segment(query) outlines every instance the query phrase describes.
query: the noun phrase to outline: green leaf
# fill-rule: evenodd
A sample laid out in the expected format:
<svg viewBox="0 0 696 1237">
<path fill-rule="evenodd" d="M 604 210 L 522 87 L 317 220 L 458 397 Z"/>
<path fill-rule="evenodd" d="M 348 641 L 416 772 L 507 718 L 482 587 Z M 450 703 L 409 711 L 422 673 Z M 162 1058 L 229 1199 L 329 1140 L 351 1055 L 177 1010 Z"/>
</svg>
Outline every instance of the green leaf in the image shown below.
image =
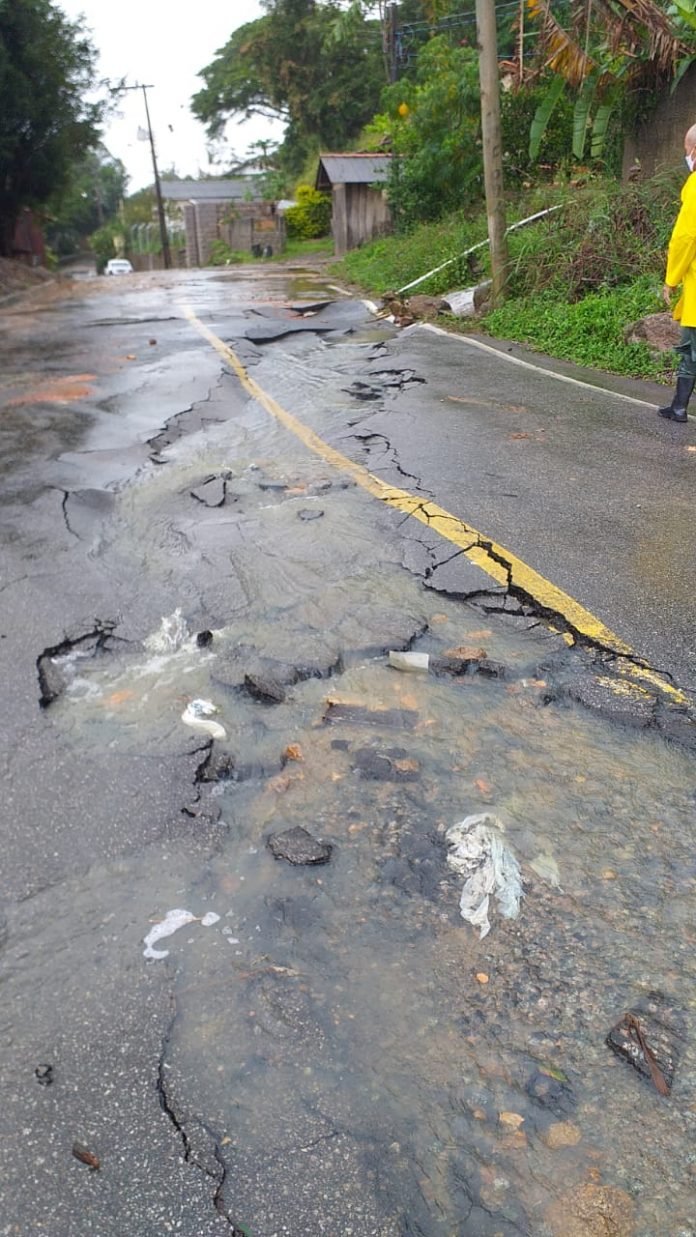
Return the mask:
<svg viewBox="0 0 696 1237">
<path fill-rule="evenodd" d="M 587 78 L 582 84 L 574 109 L 573 131 L 572 152 L 576 159 L 582 160 L 585 151 L 586 135 L 590 117 L 590 112 L 596 89 L 596 78 Z"/>
<path fill-rule="evenodd" d="M 610 101 L 601 104 L 598 108 L 594 120 L 593 125 L 590 154 L 592 158 L 598 158 L 602 155 L 607 134 L 609 122 L 615 105 L 615 101 Z"/>
<path fill-rule="evenodd" d="M 678 62 L 670 89 L 670 94 L 674 93 L 681 80 L 688 69 L 696 60 L 696 56 L 691 55 L 687 55 Z"/>
<path fill-rule="evenodd" d="M 565 88 L 565 80 L 558 75 L 552 83 L 547 93 L 541 101 L 534 116 L 530 129 L 529 154 L 530 160 L 535 160 L 538 156 L 543 137 L 553 111 Z"/>
<path fill-rule="evenodd" d="M 563 1071 L 549 1065 L 540 1065 L 540 1072 L 562 1083 L 568 1083 L 569 1079 Z"/>
</svg>

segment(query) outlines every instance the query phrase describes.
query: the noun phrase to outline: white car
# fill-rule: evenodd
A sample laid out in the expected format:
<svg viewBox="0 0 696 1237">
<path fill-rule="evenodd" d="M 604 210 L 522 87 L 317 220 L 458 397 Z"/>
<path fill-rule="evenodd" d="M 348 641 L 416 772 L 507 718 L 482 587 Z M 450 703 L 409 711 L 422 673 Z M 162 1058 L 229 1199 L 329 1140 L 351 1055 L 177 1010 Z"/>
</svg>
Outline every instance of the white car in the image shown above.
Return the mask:
<svg viewBox="0 0 696 1237">
<path fill-rule="evenodd" d="M 125 275 L 133 273 L 134 268 L 128 259 L 111 259 L 106 264 L 104 273 L 108 276 Z"/>
</svg>

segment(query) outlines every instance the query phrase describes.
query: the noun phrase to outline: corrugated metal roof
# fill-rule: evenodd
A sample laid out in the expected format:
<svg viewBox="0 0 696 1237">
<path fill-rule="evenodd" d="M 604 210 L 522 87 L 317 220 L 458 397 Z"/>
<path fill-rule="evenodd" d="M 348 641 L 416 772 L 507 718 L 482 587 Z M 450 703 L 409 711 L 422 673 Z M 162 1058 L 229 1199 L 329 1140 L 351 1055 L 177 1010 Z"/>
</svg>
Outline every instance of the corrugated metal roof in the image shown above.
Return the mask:
<svg viewBox="0 0 696 1237">
<path fill-rule="evenodd" d="M 171 201 L 216 201 L 243 200 L 251 195 L 255 199 L 260 197 L 254 178 L 229 178 L 217 180 L 162 180 L 161 185 L 163 197 Z"/>
<path fill-rule="evenodd" d="M 317 178 L 317 186 L 339 184 L 382 183 L 387 181 L 391 155 L 384 155 L 351 153 L 321 154 Z"/>
</svg>

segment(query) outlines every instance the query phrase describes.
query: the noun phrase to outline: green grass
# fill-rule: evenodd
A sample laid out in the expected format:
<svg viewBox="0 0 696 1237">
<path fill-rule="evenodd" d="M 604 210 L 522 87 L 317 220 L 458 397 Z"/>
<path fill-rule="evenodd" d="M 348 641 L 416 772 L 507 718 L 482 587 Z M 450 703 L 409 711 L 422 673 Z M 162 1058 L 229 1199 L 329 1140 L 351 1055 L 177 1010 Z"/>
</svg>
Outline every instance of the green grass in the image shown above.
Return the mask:
<svg viewBox="0 0 696 1237">
<path fill-rule="evenodd" d="M 513 299 L 487 315 L 482 325 L 492 335 L 525 343 L 542 352 L 580 364 L 630 376 L 668 381 L 673 374 L 676 362 L 674 354 L 668 353 L 656 361 L 645 344 L 629 344 L 624 341 L 624 332 L 627 325 L 646 314 L 659 311 L 661 304 L 658 298 L 660 285 L 655 278 L 643 276 L 631 284 L 593 293 L 574 303 L 568 303 L 549 293 Z"/>
<path fill-rule="evenodd" d="M 656 360 L 645 345 L 624 342 L 625 327 L 644 315 L 664 308 L 659 298 L 667 240 L 678 206 L 678 178 L 666 175 L 640 185 L 622 186 L 610 179 L 575 188 L 570 196 L 567 188 L 537 190 L 510 204 L 508 215 L 510 223 L 564 199 L 563 210 L 509 235 L 510 271 L 507 302 L 479 324 L 491 334 L 521 342 L 550 355 L 620 374 L 669 381 L 674 373 L 675 358 L 670 352 Z M 420 226 L 406 234 L 387 237 L 350 253 L 331 270 L 340 277 L 376 295 L 395 291 L 486 237 L 486 215 L 482 209 Z M 476 283 L 490 272 L 486 247 L 466 261 L 456 261 L 412 290 L 435 295 Z"/>
<path fill-rule="evenodd" d="M 333 241 L 329 236 L 315 239 L 288 239 L 283 253 L 276 255 L 278 260 L 285 260 L 320 254 L 329 257 L 333 255 Z"/>
</svg>

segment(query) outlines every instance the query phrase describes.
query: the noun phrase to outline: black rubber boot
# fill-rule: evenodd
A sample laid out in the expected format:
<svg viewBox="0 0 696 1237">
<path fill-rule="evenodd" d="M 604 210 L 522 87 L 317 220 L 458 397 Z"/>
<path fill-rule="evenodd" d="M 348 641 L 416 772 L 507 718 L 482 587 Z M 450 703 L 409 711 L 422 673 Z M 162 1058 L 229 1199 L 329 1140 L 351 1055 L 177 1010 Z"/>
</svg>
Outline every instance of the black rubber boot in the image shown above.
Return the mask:
<svg viewBox="0 0 696 1237">
<path fill-rule="evenodd" d="M 660 416 L 681 423 L 688 421 L 687 408 L 696 382 L 696 378 L 686 375 L 679 375 L 677 380 L 675 393 L 671 405 L 657 409 Z"/>
</svg>

